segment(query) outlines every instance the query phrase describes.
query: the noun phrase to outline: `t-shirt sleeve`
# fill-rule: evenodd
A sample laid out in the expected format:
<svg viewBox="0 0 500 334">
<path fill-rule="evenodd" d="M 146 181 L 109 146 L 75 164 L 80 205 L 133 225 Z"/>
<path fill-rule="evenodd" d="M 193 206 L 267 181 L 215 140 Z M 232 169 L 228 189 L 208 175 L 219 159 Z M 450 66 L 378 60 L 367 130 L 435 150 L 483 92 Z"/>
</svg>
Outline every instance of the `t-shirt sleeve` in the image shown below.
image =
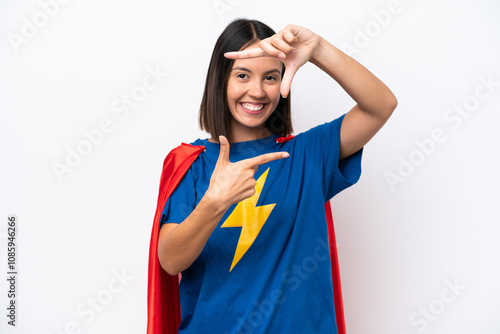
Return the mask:
<svg viewBox="0 0 500 334">
<path fill-rule="evenodd" d="M 323 194 L 326 202 L 343 190 L 354 184 L 358 181 L 361 174 L 361 167 L 362 149 L 350 156 L 339 161 L 340 145 L 340 130 L 345 114 L 340 117 L 330 122 L 315 127 L 303 133 L 304 137 L 303 141 L 309 158 L 323 176 L 324 180 Z"/>
<path fill-rule="evenodd" d="M 167 201 L 163 209 L 161 223 L 181 223 L 188 217 L 195 208 L 196 200 L 195 182 L 193 170 L 193 164 L 188 170 L 183 178 Z"/>
</svg>

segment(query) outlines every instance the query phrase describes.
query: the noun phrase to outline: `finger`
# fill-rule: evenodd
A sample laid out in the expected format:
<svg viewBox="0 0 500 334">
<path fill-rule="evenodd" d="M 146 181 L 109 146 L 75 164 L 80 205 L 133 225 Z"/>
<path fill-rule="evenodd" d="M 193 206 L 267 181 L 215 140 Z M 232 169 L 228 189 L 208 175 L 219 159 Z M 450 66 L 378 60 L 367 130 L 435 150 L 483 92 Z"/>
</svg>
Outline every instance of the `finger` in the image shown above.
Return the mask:
<svg viewBox="0 0 500 334">
<path fill-rule="evenodd" d="M 276 152 L 274 153 L 270 153 L 264 154 L 251 158 L 241 161 L 244 163 L 250 168 L 254 168 L 266 163 L 277 160 L 289 157 L 289 153 L 287 152 Z"/>
<path fill-rule="evenodd" d="M 286 58 L 285 52 L 279 49 L 272 45 L 272 42 L 269 37 L 268 39 L 262 40 L 259 45 L 262 50 L 268 55 L 276 57 L 282 59 Z"/>
<path fill-rule="evenodd" d="M 299 39 L 289 30 L 284 30 L 283 33 L 283 40 L 287 42 L 288 43 L 293 43 L 297 41 Z"/>
<path fill-rule="evenodd" d="M 228 52 L 225 53 L 224 56 L 229 59 L 238 59 L 255 58 L 259 57 L 268 56 L 261 48 L 251 48 L 253 49 L 248 49 L 240 51 L 236 51 Z"/>
<path fill-rule="evenodd" d="M 287 97 L 290 91 L 292 81 L 293 81 L 294 76 L 297 71 L 299 67 L 295 65 L 290 65 L 286 68 L 281 84 L 280 91 L 281 95 L 285 98 Z"/>
<path fill-rule="evenodd" d="M 278 39 L 278 36 L 270 41 L 273 47 L 286 54 L 291 52 L 296 49 L 295 48 L 289 45 L 283 38 L 284 37 L 279 37 Z"/>
<path fill-rule="evenodd" d="M 229 158 L 229 149 L 230 151 L 229 143 L 226 137 L 221 135 L 220 137 L 219 135 L 220 151 L 217 163 L 217 165 L 219 164 L 230 163 Z"/>
</svg>

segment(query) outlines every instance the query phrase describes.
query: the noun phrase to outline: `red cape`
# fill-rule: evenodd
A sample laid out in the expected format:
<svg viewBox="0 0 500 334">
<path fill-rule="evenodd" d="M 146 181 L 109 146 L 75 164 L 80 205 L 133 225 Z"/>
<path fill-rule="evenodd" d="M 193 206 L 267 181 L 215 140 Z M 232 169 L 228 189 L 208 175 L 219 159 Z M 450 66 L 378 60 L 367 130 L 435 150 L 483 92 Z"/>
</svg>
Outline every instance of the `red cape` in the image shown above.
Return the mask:
<svg viewBox="0 0 500 334">
<path fill-rule="evenodd" d="M 161 176 L 159 193 L 150 242 L 148 278 L 148 311 L 147 334 L 177 334 L 179 325 L 181 321 L 181 314 L 178 285 L 179 281 L 178 276 L 172 276 L 168 274 L 161 268 L 158 257 L 158 241 L 162 211 L 167 200 L 173 192 L 191 165 L 205 148 L 204 146 L 194 146 L 184 143 L 169 153 L 165 159 Z M 342 298 L 339 267 L 330 201 L 325 204 L 325 210 L 327 219 L 334 295 L 334 302 L 338 333 L 345 334 L 345 327 Z M 288 141 L 294 137 L 289 136 L 285 138 L 277 138 L 279 142 Z"/>
</svg>

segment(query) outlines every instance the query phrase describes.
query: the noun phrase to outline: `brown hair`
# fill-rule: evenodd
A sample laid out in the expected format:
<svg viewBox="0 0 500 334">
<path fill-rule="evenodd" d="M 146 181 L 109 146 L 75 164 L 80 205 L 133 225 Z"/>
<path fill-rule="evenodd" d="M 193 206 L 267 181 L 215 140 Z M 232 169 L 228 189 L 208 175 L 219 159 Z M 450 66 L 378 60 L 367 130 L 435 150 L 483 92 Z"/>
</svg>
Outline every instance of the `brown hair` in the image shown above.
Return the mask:
<svg viewBox="0 0 500 334">
<path fill-rule="evenodd" d="M 218 140 L 218 135 L 223 135 L 232 143 L 230 127 L 231 116 L 227 101 L 227 86 L 228 80 L 234 61 L 224 57 L 224 53 L 231 51 L 241 50 L 258 40 L 262 40 L 275 34 L 275 32 L 268 26 L 258 20 L 237 19 L 229 24 L 219 37 L 214 48 L 209 66 L 202 100 L 199 115 L 199 124 L 201 129 L 207 131 L 211 135 L 213 139 Z M 275 110 L 270 116 L 266 122 L 266 127 L 272 132 L 285 137 L 293 132 L 290 108 L 290 93 L 287 98 L 280 97 L 280 100 Z M 283 65 L 282 77 L 285 69 Z"/>
</svg>

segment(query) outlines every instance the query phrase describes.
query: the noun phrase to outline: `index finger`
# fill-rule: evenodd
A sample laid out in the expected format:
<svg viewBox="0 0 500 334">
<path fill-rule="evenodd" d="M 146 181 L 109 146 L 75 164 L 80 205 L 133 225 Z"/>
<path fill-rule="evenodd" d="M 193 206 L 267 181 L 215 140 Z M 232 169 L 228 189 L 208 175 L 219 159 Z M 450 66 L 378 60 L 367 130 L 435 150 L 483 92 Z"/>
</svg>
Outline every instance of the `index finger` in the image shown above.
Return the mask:
<svg viewBox="0 0 500 334">
<path fill-rule="evenodd" d="M 228 52 L 224 53 L 224 56 L 229 59 L 238 59 L 255 58 L 259 57 L 270 56 L 260 48 L 250 48 L 252 49 L 248 49 L 240 51 L 236 51 Z"/>
<path fill-rule="evenodd" d="M 288 152 L 274 152 L 272 153 L 268 153 L 264 154 L 251 158 L 246 159 L 241 162 L 243 162 L 251 168 L 256 167 L 261 165 L 272 161 L 281 159 L 286 158 L 290 156 Z"/>
</svg>

